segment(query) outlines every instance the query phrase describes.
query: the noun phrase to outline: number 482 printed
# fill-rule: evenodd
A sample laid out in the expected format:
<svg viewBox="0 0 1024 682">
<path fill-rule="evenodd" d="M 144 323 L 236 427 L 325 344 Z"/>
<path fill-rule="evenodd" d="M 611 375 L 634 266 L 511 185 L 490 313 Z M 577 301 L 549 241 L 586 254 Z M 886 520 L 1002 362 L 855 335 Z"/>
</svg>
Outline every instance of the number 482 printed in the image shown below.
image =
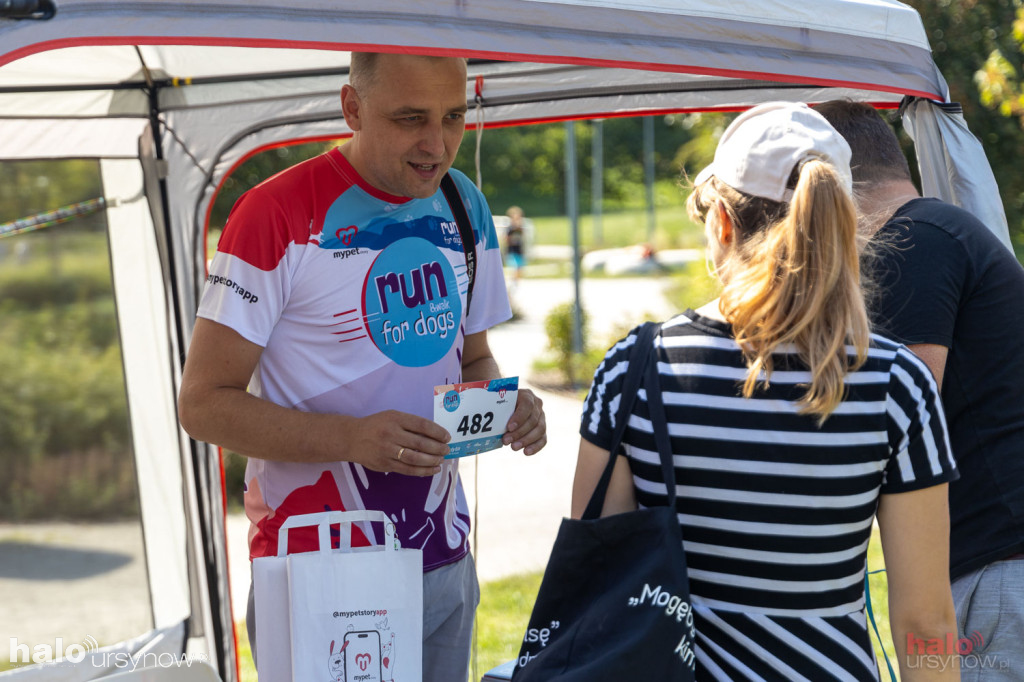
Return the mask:
<svg viewBox="0 0 1024 682">
<path fill-rule="evenodd" d="M 508 421 L 514 410 L 518 393 L 518 376 L 494 380 L 437 386 L 434 390 L 434 421 L 446 429 L 451 435 L 449 458 L 476 454 L 499 448 Z"/>
<path fill-rule="evenodd" d="M 492 431 L 491 425 L 494 419 L 494 412 L 487 412 L 482 415 L 478 413 L 472 415 L 472 421 L 470 421 L 470 415 L 464 415 L 461 420 L 456 430 L 464 436 L 471 434 L 485 434 Z"/>
</svg>

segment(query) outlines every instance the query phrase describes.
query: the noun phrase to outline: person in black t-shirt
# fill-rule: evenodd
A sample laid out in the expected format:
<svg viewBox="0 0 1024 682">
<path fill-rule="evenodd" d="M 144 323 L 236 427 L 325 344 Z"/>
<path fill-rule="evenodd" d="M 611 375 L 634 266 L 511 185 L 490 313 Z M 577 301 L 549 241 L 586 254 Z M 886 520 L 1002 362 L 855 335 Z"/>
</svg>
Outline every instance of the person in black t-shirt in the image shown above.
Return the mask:
<svg viewBox="0 0 1024 682">
<path fill-rule="evenodd" d="M 857 203 L 863 214 L 861 227 L 877 246 L 869 263 L 877 284 L 871 305 L 873 321 L 879 332 L 906 344 L 928 364 L 940 386 L 953 451 L 961 477 L 949 487 L 951 523 L 950 570 L 962 644 L 960 654 L 977 657 L 962 666 L 963 679 L 1024 679 L 1024 486 L 1024 279 L 1024 269 L 1012 254 L 979 220 L 964 210 L 935 199 L 920 198 L 894 132 L 870 105 L 846 101 L 831 101 L 816 108 L 850 142 Z"/>
</svg>

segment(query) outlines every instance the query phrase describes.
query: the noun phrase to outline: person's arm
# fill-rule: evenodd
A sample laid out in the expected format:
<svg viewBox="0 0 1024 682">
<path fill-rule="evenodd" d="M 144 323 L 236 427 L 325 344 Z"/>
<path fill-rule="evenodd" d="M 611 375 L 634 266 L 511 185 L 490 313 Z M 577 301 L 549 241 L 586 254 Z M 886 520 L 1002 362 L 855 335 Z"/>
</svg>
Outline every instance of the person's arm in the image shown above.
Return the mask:
<svg viewBox="0 0 1024 682">
<path fill-rule="evenodd" d="M 955 651 L 943 653 L 941 662 L 929 656 L 929 666 L 922 663 L 932 640 L 939 640 L 946 646 L 948 633 L 953 633 L 952 640 L 957 640 L 957 623 L 951 594 L 949 572 L 949 534 L 948 483 L 909 492 L 881 495 L 877 514 L 888 581 L 889 618 L 902 681 L 909 682 L 921 680 L 960 680 L 959 659 Z"/>
<path fill-rule="evenodd" d="M 911 344 L 906 346 L 925 363 L 930 370 L 939 389 L 942 387 L 945 366 L 948 353 L 948 348 L 938 344 L 930 344 L 923 343 L 919 344 Z"/>
<path fill-rule="evenodd" d="M 263 349 L 227 326 L 200 317 L 196 323 L 184 369 L 178 403 L 180 423 L 193 438 L 218 445 L 244 455 L 263 459 L 298 462 L 349 461 L 359 463 L 373 470 L 430 477 L 439 471 L 449 436 L 443 428 L 428 419 L 392 410 L 361 418 L 342 415 L 310 413 L 284 407 L 249 394 L 246 389 Z M 402 461 L 398 461 L 398 453 L 403 448 Z"/>
<path fill-rule="evenodd" d="M 545 418 L 542 400 L 529 389 L 520 388 L 515 410 L 509 420 L 503 439 L 504 445 L 511 445 L 513 450 L 523 450 L 524 454 L 531 455 L 542 449 L 547 443 Z M 476 334 L 466 335 L 463 350 L 462 378 L 464 382 L 481 381 L 501 378 L 501 373 L 489 347 L 485 330 Z"/>
<path fill-rule="evenodd" d="M 607 464 L 610 455 L 609 451 L 581 438 L 577 464 L 573 485 L 571 507 L 572 518 L 581 518 L 589 502 Z M 630 467 L 626 458 L 618 455 L 613 471 L 601 513 L 601 517 L 636 510 L 637 506 Z"/>
</svg>

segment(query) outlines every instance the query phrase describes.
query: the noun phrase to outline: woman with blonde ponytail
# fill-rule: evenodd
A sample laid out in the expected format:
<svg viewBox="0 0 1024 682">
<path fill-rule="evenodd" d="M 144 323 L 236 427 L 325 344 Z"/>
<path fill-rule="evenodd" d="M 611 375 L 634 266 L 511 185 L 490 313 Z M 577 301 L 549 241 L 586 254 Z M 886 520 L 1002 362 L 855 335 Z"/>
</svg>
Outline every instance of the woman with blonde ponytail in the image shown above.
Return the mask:
<svg viewBox="0 0 1024 682">
<path fill-rule="evenodd" d="M 770 377 L 773 367 L 772 353 L 779 344 L 792 343 L 812 373 L 806 394 L 799 400 L 803 412 L 816 415 L 821 424 L 843 399 L 845 373 L 862 366 L 867 356 L 869 325 L 859 280 L 858 251 L 856 245 L 856 210 L 832 164 L 812 159 L 801 165 L 791 203 L 766 206 L 767 200 L 743 195 L 714 177 L 692 193 L 688 207 L 696 220 L 705 212 L 704 205 L 712 202 L 724 212 L 706 223 L 707 229 L 727 227 L 735 247 L 722 254 L 723 289 L 717 308 L 732 325 L 734 336 L 748 362 L 748 374 L 741 394 L 751 398 L 760 376 Z M 761 211 L 764 216 L 779 216 L 773 220 L 733 220 L 725 205 L 737 206 L 736 212 Z M 847 357 L 847 343 L 857 349 L 854 357 Z M 708 236 L 721 244 L 722 234 Z M 760 228 L 748 234 L 749 226 Z"/>
<path fill-rule="evenodd" d="M 580 517 L 612 456 L 614 465 L 602 516 L 667 504 L 669 484 L 675 486 L 697 631 L 696 672 L 697 680 L 878 680 L 878 671 L 866 626 L 864 584 L 867 547 L 876 511 L 891 583 L 916 587 L 888 597 L 902 679 L 960 679 L 955 654 L 926 646 L 956 632 L 949 586 L 947 483 L 957 477 L 935 384 L 926 366 L 904 347 L 871 333 L 862 290 L 856 212 L 852 199 L 848 144 L 822 117 L 805 105 L 779 102 L 761 105 L 742 114 L 724 131 L 712 163 L 696 177 L 687 210 L 705 226 L 710 261 L 723 287 L 719 299 L 664 322 L 651 350 L 658 369 L 658 391 L 665 406 L 675 481 L 664 480 L 644 390 L 633 405 L 618 453 L 609 452 L 624 380 L 636 355 L 637 329 L 612 347 L 597 371 L 584 408 L 572 509 Z"/>
</svg>

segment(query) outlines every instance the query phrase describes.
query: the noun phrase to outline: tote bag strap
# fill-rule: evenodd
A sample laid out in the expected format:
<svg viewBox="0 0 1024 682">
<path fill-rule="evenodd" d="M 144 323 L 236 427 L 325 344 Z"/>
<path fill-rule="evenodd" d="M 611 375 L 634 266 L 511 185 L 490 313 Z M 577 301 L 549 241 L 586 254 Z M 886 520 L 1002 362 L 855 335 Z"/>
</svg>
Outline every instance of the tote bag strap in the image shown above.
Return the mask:
<svg viewBox="0 0 1024 682">
<path fill-rule="evenodd" d="M 647 363 L 645 379 L 645 392 L 647 399 L 649 415 L 655 440 L 660 458 L 663 476 L 666 483 L 668 499 L 666 506 L 675 508 L 676 498 L 676 489 L 674 460 L 669 437 L 667 420 L 660 388 L 660 374 L 656 358 L 652 361 Z"/>
<path fill-rule="evenodd" d="M 660 323 L 648 322 L 641 326 L 629 355 L 627 370 L 624 378 L 616 420 L 616 424 L 609 451 L 609 460 L 581 518 L 586 520 L 599 518 L 628 421 L 653 350 L 654 340 L 661 327 Z"/>
</svg>

